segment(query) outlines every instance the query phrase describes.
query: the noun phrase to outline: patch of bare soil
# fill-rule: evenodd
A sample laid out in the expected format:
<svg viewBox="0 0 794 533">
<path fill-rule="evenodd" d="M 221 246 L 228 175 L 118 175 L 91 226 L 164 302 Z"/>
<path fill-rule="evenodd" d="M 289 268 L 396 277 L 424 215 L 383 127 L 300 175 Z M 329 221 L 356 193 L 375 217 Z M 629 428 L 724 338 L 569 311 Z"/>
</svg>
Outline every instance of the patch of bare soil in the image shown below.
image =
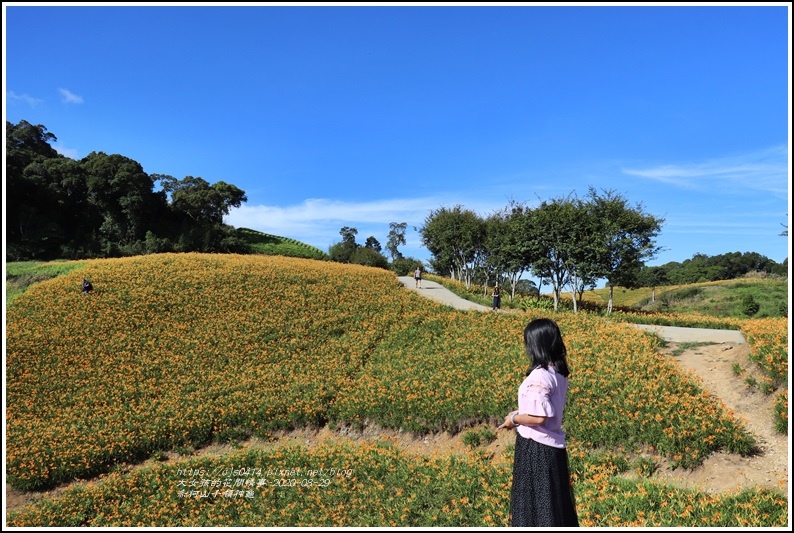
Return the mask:
<svg viewBox="0 0 794 533">
<path fill-rule="evenodd" d="M 670 343 L 662 350 L 700 382 L 702 388 L 720 400 L 724 405 L 747 429 L 753 436 L 760 450 L 759 454 L 749 457 L 723 452 L 714 453 L 699 467 L 693 470 L 671 469 L 664 464 L 658 474 L 659 479 L 678 486 L 697 488 L 707 492 L 720 492 L 758 486 L 779 490 L 788 495 L 789 471 L 789 437 L 775 431 L 773 425 L 775 393 L 765 394 L 756 387 L 750 387 L 745 380 L 751 376 L 760 382 L 763 375 L 749 358 L 749 346 L 745 344 L 709 344 L 686 349 L 679 355 L 673 355 L 679 347 L 677 343 Z M 743 371 L 738 376 L 734 369 L 736 365 Z"/>
<path fill-rule="evenodd" d="M 774 395 L 766 395 L 747 386 L 744 380 L 748 372 L 753 374 L 760 380 L 761 375 L 748 357 L 749 349 L 746 344 L 712 344 L 689 349 L 678 355 L 672 355 L 679 345 L 671 342 L 663 351 L 698 379 L 705 390 L 711 391 L 752 433 L 761 451 L 757 456 L 747 457 L 720 452 L 713 455 L 701 466 L 693 470 L 672 469 L 664 463 L 654 477 L 660 481 L 678 486 L 697 489 L 708 492 L 719 492 L 755 486 L 761 486 L 788 492 L 789 449 L 787 436 L 776 433 L 772 425 Z M 331 442 L 352 441 L 388 440 L 407 453 L 438 454 L 462 453 L 469 448 L 462 441 L 464 431 L 457 434 L 441 433 L 423 436 L 370 426 L 361 430 L 346 428 L 303 429 L 276 434 L 273 441 L 267 442 L 255 438 L 241 444 L 241 448 L 303 445 L 310 448 Z M 71 485 L 65 485 L 46 492 L 27 492 L 15 490 L 6 483 L 6 510 L 15 509 L 48 495 L 58 495 Z M 513 431 L 497 431 L 497 439 L 484 448 L 495 459 L 502 457 L 515 438 Z M 213 445 L 199 450 L 186 458 L 172 453 L 162 462 L 169 463 L 204 455 L 222 455 L 235 451 L 232 445 Z M 734 364 L 738 364 L 746 372 L 738 377 L 734 371 Z M 130 470 L 151 466 L 156 460 L 151 460 L 141 465 L 133 466 Z"/>
</svg>

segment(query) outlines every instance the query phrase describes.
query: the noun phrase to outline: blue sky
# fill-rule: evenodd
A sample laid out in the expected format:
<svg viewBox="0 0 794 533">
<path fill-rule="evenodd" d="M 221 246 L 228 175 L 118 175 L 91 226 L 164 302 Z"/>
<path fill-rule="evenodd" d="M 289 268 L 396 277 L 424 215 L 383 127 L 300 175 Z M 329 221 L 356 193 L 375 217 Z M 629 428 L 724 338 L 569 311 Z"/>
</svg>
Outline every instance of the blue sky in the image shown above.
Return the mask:
<svg viewBox="0 0 794 533">
<path fill-rule="evenodd" d="M 530 204 L 574 193 L 583 197 L 590 186 L 619 193 L 651 215 L 666 219 L 656 243 L 665 248 L 649 265 L 685 260 L 697 253 L 757 252 L 781 263 L 790 254 L 789 239 L 779 236 L 790 220 L 790 3 L 698 5 L 392 5 L 124 5 L 78 6 L 4 2 L 4 119 L 43 125 L 59 139 L 53 146 L 64 155 L 80 160 L 93 151 L 124 155 L 138 161 L 146 172 L 232 183 L 247 192 L 248 201 L 226 218 L 230 224 L 297 239 L 327 251 L 343 226 L 356 227 L 361 245 L 371 235 L 386 245 L 390 221 L 409 224 L 403 254 L 427 260 L 418 231 L 432 210 L 460 205 L 486 216 L 514 200 Z"/>
</svg>

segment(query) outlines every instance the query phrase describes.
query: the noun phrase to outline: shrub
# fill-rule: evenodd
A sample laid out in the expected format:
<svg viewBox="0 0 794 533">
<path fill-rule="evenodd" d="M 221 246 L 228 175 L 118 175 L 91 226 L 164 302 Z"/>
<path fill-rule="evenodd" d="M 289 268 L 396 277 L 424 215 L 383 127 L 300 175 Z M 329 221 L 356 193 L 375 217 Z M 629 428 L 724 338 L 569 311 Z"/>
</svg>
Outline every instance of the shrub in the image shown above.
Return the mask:
<svg viewBox="0 0 794 533">
<path fill-rule="evenodd" d="M 422 261 L 409 257 L 398 257 L 393 260 L 390 265 L 390 269 L 399 276 L 412 275 L 417 267 L 424 269 Z"/>
<path fill-rule="evenodd" d="M 755 300 L 751 294 L 748 294 L 743 297 L 742 304 L 742 311 L 746 316 L 751 317 L 758 313 L 760 306 Z"/>
</svg>

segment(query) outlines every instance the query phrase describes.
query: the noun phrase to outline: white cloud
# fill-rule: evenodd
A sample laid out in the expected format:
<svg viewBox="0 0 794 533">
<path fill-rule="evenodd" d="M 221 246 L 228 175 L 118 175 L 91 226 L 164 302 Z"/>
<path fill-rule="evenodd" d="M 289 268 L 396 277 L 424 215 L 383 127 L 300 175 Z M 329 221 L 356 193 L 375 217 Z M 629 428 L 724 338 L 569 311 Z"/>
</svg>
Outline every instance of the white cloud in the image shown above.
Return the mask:
<svg viewBox="0 0 794 533">
<path fill-rule="evenodd" d="M 708 160 L 700 163 L 678 164 L 671 164 L 641 169 L 623 169 L 624 174 L 646 178 L 688 189 L 712 189 L 725 185 L 743 187 L 779 195 L 788 195 L 789 169 L 787 148 L 783 145 L 768 149 L 725 158 Z"/>
<path fill-rule="evenodd" d="M 346 226 L 358 229 L 357 240 L 361 245 L 371 235 L 376 237 L 383 247 L 387 242 L 390 222 L 406 223 L 406 255 L 416 254 L 421 242 L 413 227 L 420 228 L 431 211 L 444 207 L 450 207 L 459 204 L 482 215 L 486 215 L 495 208 L 484 203 L 479 210 L 472 202 L 443 201 L 436 197 L 423 197 L 352 202 L 324 199 L 307 199 L 301 204 L 285 207 L 260 205 L 252 206 L 244 205 L 230 212 L 224 221 L 235 227 L 244 227 L 270 234 L 297 239 L 325 251 L 334 243 L 341 241 L 340 229 Z"/>
<path fill-rule="evenodd" d="M 254 206 L 243 205 L 231 211 L 226 222 L 236 227 L 246 227 L 271 234 L 298 239 L 323 249 L 332 243 L 340 240 L 339 230 L 345 226 L 354 227 L 359 230 L 359 236 L 364 232 L 364 228 L 381 225 L 388 227 L 389 222 L 407 222 L 408 226 L 421 224 L 430 209 L 438 207 L 434 200 L 426 199 L 406 199 L 380 200 L 357 203 L 323 199 L 307 199 L 302 204 L 284 207 L 260 205 Z"/>
<path fill-rule="evenodd" d="M 83 98 L 73 93 L 67 89 L 59 88 L 58 90 L 62 97 L 62 101 L 66 103 L 83 104 Z"/>
<path fill-rule="evenodd" d="M 16 102 L 20 102 L 28 105 L 33 108 L 37 107 L 37 106 L 44 101 L 41 99 L 35 98 L 26 94 L 18 95 L 12 91 L 8 91 L 7 96 L 9 101 Z"/>
</svg>

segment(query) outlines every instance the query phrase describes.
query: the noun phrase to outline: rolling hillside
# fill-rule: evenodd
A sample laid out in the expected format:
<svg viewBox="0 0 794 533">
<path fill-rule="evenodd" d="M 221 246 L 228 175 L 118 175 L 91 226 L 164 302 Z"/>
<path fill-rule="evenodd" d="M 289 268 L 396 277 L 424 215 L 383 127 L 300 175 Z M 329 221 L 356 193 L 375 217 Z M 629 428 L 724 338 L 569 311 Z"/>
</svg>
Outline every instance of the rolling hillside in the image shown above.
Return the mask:
<svg viewBox="0 0 794 533">
<path fill-rule="evenodd" d="M 89 260 L 29 287 L 7 307 L 6 471 L 8 483 L 17 490 L 40 490 L 81 479 L 95 481 L 13 515 L 8 523 L 19 526 L 236 526 L 333 525 L 468 526 L 507 525 L 509 456 L 490 457 L 478 452 L 431 459 L 397 454 L 386 438 L 376 444 L 348 445 L 319 450 L 291 449 L 265 453 L 245 450 L 222 457 L 190 458 L 194 451 L 213 442 L 238 447 L 247 440 L 273 441 L 280 432 L 315 427 L 386 429 L 420 436 L 492 427 L 511 409 L 527 363 L 521 344 L 522 330 L 533 313 L 466 313 L 433 303 L 402 288 L 390 271 L 276 255 L 162 254 L 118 259 Z M 657 352 L 659 339 L 594 315 L 561 313 L 554 315 L 564 334 L 573 373 L 566 422 L 581 522 L 593 526 L 637 525 L 635 509 L 659 509 L 661 523 L 677 525 L 723 525 L 733 514 L 733 496 L 707 498 L 694 503 L 698 516 L 680 516 L 658 506 L 659 493 L 678 513 L 693 502 L 689 494 L 645 484 L 656 468 L 652 457 L 637 457 L 637 450 L 649 449 L 675 467 L 692 468 L 717 450 L 745 455 L 755 452 L 753 439 L 726 408 Z M 242 469 L 344 472 L 346 477 L 312 481 L 304 474 L 293 474 L 289 486 L 275 486 L 259 474 L 238 500 L 179 489 L 187 471 L 216 472 Z M 786 507 L 776 494 L 751 492 L 739 497 L 764 502 L 767 517 L 739 513 L 751 525 L 779 525 Z M 606 497 L 622 501 L 631 490 L 637 508 L 605 514 Z M 128 474 L 126 466 L 173 455 L 184 459 Z M 94 295 L 80 293 L 83 277 L 93 281 Z M 760 322 L 778 335 L 780 322 Z M 628 471 L 640 476 L 636 482 L 620 475 Z"/>
<path fill-rule="evenodd" d="M 322 260 L 328 258 L 328 254 L 317 248 L 297 240 L 285 237 L 277 236 L 246 228 L 237 228 L 237 235 L 245 240 L 252 248 L 255 253 L 267 255 L 278 255 L 292 257 L 297 257 Z"/>
<path fill-rule="evenodd" d="M 750 318 L 787 317 L 789 288 L 787 279 L 773 278 L 742 278 L 731 280 L 727 280 L 684 285 L 634 289 L 614 288 L 613 303 L 615 307 L 657 312 L 696 313 L 718 317 Z M 582 299 L 605 307 L 609 297 L 609 288 L 585 292 Z"/>
</svg>

